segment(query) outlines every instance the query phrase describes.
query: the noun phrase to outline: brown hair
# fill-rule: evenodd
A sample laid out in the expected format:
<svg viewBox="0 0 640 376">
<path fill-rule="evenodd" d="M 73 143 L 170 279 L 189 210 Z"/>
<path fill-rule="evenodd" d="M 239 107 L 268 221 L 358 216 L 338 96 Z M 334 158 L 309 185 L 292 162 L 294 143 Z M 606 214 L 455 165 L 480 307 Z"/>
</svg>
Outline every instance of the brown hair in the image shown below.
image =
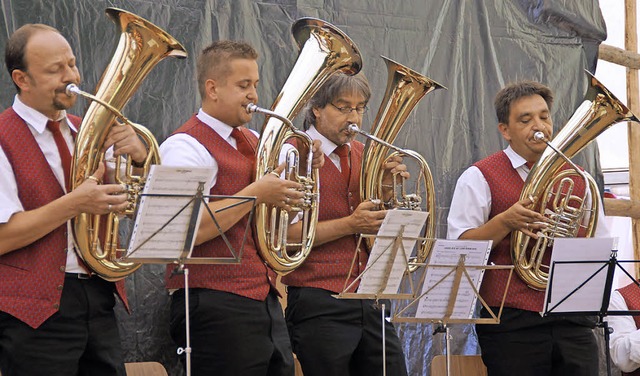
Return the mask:
<svg viewBox="0 0 640 376">
<path fill-rule="evenodd" d="M 496 113 L 499 122 L 508 125 L 510 113 L 510 107 L 512 103 L 521 98 L 533 95 L 540 95 L 545 101 L 550 110 L 553 103 L 553 92 L 546 86 L 540 83 L 533 81 L 520 81 L 522 82 L 513 83 L 506 86 L 497 93 L 494 102 Z"/>
<path fill-rule="evenodd" d="M 51 31 L 60 34 L 58 30 L 50 26 L 42 24 L 25 24 L 16 30 L 10 37 L 7 42 L 5 49 L 5 64 L 10 76 L 14 70 L 26 71 L 28 67 L 25 58 L 25 52 L 27 43 L 33 35 L 40 31 Z M 20 88 L 14 83 L 14 84 L 19 94 Z"/>
<path fill-rule="evenodd" d="M 316 118 L 312 108 L 324 108 L 337 98 L 346 93 L 356 93 L 361 95 L 365 98 L 365 102 L 369 101 L 371 94 L 371 90 L 365 75 L 361 73 L 351 76 L 345 74 L 341 72 L 337 72 L 332 75 L 315 94 L 305 107 L 304 120 L 303 126 L 305 130 L 309 129 L 311 125 L 315 125 Z"/>
<path fill-rule="evenodd" d="M 239 41 L 221 40 L 212 43 L 202 51 L 197 61 L 197 76 L 198 88 L 202 99 L 205 97 L 205 81 L 212 78 L 225 82 L 226 77 L 229 73 L 230 69 L 229 61 L 236 59 L 247 59 L 258 60 L 258 53 L 252 46 L 247 43 Z"/>
</svg>

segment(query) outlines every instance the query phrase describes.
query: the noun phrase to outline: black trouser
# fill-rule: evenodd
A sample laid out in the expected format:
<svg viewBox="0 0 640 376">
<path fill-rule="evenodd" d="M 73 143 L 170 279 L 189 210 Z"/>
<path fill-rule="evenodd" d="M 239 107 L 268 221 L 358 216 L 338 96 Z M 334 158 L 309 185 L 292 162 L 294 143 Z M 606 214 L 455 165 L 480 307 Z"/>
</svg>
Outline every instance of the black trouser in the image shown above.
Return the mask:
<svg viewBox="0 0 640 376">
<path fill-rule="evenodd" d="M 98 277 L 87 279 L 79 279 L 74 275 L 68 275 L 65 279 L 59 311 L 52 316 L 39 327 L 35 329 L 6 313 L 0 311 L 0 369 L 3 376 L 55 375 L 66 376 L 80 375 L 95 376 L 125 375 L 121 345 L 117 324 L 113 309 L 115 300 L 113 283 L 105 281 Z"/>
<path fill-rule="evenodd" d="M 189 289 L 189 295 L 191 354 L 191 368 L 193 376 L 222 375 L 262 376 L 266 375 L 281 376 L 294 375 L 294 365 L 291 347 L 281 307 L 274 293 L 270 293 L 265 301 L 259 301 L 226 292 L 204 289 Z M 185 309 L 185 301 L 184 290 L 178 290 L 173 294 L 171 308 L 171 334 L 177 345 L 184 348 L 186 344 Z"/>
<path fill-rule="evenodd" d="M 488 324 L 476 326 L 483 361 L 487 367 L 489 376 L 597 376 L 599 364 L 597 343 L 591 326 L 592 321 L 584 319 L 569 319 L 558 317 L 541 317 L 540 313 L 508 308 L 503 310 L 500 324 L 494 325 Z M 484 308 L 480 316 L 487 317 Z"/>
<path fill-rule="evenodd" d="M 322 289 L 289 287 L 286 317 L 293 348 L 301 364 L 304 376 L 327 375 L 335 376 L 346 375 L 353 376 L 358 375 L 367 376 L 382 375 L 383 365 L 381 311 L 372 300 L 348 299 L 338 299 L 331 297 L 333 293 Z M 407 375 L 406 366 L 401 345 L 393 325 L 385 320 L 386 352 L 387 375 Z"/>
</svg>

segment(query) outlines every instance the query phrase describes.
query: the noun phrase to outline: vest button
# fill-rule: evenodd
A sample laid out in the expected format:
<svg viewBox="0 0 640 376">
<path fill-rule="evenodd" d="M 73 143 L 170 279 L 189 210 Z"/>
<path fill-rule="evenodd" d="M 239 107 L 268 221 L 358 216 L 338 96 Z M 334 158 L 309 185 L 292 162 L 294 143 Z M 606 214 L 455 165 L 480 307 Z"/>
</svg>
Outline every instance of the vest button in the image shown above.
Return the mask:
<svg viewBox="0 0 640 376">
<path fill-rule="evenodd" d="M 60 266 L 59 269 L 61 272 L 65 272 L 65 266 Z"/>
<path fill-rule="evenodd" d="M 354 207 L 352 206 L 350 206 L 350 210 L 353 211 L 354 209 Z"/>
<path fill-rule="evenodd" d="M 354 196 L 353 195 L 352 192 L 349 192 L 348 195 L 350 197 Z"/>
<path fill-rule="evenodd" d="M 63 290 L 63 285 L 59 285 L 55 288 L 58 288 L 56 289 L 60 291 Z"/>
<path fill-rule="evenodd" d="M 59 305 L 60 304 L 56 303 L 54 305 L 53 303 L 53 308 L 58 309 L 59 309 Z"/>
</svg>

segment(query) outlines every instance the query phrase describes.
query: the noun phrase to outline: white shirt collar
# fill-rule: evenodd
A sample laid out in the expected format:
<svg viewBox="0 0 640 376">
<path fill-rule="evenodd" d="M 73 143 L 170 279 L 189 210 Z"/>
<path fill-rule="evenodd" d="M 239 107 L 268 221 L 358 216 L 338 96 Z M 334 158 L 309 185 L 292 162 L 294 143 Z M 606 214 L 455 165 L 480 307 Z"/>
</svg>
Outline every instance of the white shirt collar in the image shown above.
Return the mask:
<svg viewBox="0 0 640 376">
<path fill-rule="evenodd" d="M 19 96 L 15 95 L 12 107 L 17 114 L 26 122 L 39 133 L 44 132 L 47 123 L 49 119 L 48 117 L 36 110 L 30 107 L 20 100 Z M 58 121 L 64 121 L 73 131 L 77 133 L 77 130 L 73 124 L 68 120 L 66 111 L 62 110 Z"/>
<path fill-rule="evenodd" d="M 321 150 L 325 155 L 329 156 L 338 146 L 323 135 L 315 128 L 312 124 L 308 130 L 307 129 L 307 134 L 314 140 L 320 140 L 322 144 L 321 145 Z M 350 143 L 346 144 L 350 147 Z"/>
<path fill-rule="evenodd" d="M 514 151 L 511 147 L 512 146 L 508 146 L 504 151 L 511 163 L 513 168 L 516 169 L 526 165 L 527 161 L 526 159 L 525 159 Z"/>
<path fill-rule="evenodd" d="M 224 140 L 229 140 L 231 137 L 231 133 L 234 128 L 230 126 L 213 117 L 205 112 L 204 112 L 201 107 L 196 116 L 198 119 L 210 127 L 220 135 Z"/>
</svg>

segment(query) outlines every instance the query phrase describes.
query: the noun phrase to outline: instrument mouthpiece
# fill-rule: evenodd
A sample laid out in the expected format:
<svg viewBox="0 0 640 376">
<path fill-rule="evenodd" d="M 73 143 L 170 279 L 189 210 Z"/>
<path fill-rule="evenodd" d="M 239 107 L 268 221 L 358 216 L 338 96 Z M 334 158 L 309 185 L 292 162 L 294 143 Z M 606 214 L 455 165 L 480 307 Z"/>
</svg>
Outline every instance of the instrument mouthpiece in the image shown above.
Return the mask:
<svg viewBox="0 0 640 376">
<path fill-rule="evenodd" d="M 349 132 L 354 133 L 358 133 L 359 129 L 360 130 L 357 124 L 349 124 L 347 128 Z"/>
<path fill-rule="evenodd" d="M 534 139 L 537 141 L 545 141 L 546 139 L 546 138 L 543 132 L 539 131 L 534 133 Z"/>
<path fill-rule="evenodd" d="M 253 113 L 258 111 L 259 107 L 253 103 L 249 103 L 246 107 L 247 114 L 248 113 Z"/>
<path fill-rule="evenodd" d="M 65 92 L 67 96 L 71 96 L 79 94 L 80 90 L 77 85 L 73 84 L 68 84 L 65 89 Z"/>
</svg>

